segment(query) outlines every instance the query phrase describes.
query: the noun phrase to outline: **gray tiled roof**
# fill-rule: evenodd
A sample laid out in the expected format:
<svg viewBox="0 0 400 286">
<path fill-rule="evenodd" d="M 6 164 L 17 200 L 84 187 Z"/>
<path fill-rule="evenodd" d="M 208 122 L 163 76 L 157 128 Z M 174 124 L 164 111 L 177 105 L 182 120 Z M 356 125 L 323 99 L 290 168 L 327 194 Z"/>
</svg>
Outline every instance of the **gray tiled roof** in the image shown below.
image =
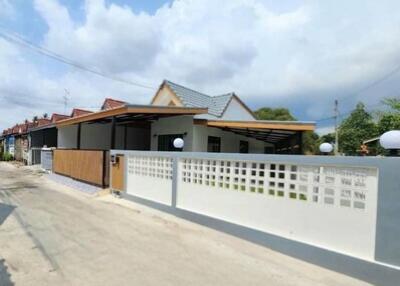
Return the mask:
<svg viewBox="0 0 400 286">
<path fill-rule="evenodd" d="M 166 80 L 165 82 L 175 93 L 179 97 L 182 102 L 184 106 L 191 107 L 202 107 L 208 108 L 208 113 L 218 117 L 222 116 L 225 110 L 233 95 L 233 93 L 230 93 L 218 96 L 210 96 L 193 90 L 174 83 L 170 81 Z"/>
</svg>

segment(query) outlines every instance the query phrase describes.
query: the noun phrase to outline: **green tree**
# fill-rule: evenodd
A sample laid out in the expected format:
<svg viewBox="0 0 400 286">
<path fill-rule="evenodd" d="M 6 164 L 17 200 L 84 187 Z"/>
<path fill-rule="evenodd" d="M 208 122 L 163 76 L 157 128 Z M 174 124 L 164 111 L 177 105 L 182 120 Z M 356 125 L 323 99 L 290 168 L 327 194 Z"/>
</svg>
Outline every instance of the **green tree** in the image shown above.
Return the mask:
<svg viewBox="0 0 400 286">
<path fill-rule="evenodd" d="M 254 112 L 256 115 L 257 119 L 262 120 L 290 121 L 298 121 L 290 112 L 287 108 L 274 108 L 264 107 L 259 109 Z M 319 135 L 314 132 L 308 131 L 303 133 L 303 150 L 305 154 L 316 154 L 318 147 L 318 141 Z"/>
<path fill-rule="evenodd" d="M 376 124 L 373 122 L 371 114 L 366 111 L 363 103 L 358 103 L 356 107 L 352 112 L 349 117 L 344 120 L 341 124 L 339 128 L 339 147 L 340 151 L 348 155 L 357 155 L 363 140 L 369 139 L 375 137 L 378 133 Z"/>
<path fill-rule="evenodd" d="M 334 143 L 335 141 L 335 133 L 327 133 L 329 134 L 322 135 L 319 139 L 319 144 L 326 143 L 324 142 L 329 143 Z"/>
<path fill-rule="evenodd" d="M 319 135 L 316 133 L 312 131 L 307 131 L 303 133 L 303 150 L 305 154 L 314 154 L 318 153 L 319 146 L 318 141 L 319 143 Z"/>
<path fill-rule="evenodd" d="M 378 130 L 379 134 L 382 134 L 388 131 L 393 130 L 399 130 L 400 128 L 400 99 L 396 98 L 386 98 L 381 102 L 389 108 L 389 110 L 382 111 L 378 112 L 379 121 L 378 122 Z"/>
<path fill-rule="evenodd" d="M 290 112 L 287 108 L 274 108 L 264 107 L 259 109 L 254 112 L 259 120 L 269 120 L 288 121 L 295 121 L 296 119 Z"/>
</svg>

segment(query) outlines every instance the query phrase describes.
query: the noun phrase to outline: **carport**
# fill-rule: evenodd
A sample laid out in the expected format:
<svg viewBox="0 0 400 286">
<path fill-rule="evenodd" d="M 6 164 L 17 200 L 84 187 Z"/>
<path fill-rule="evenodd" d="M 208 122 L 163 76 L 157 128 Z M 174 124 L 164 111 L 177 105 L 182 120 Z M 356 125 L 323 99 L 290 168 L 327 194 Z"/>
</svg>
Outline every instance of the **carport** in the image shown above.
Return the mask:
<svg viewBox="0 0 400 286">
<path fill-rule="evenodd" d="M 193 108 L 166 106 L 132 105 L 127 104 L 113 109 L 105 110 L 59 121 L 56 125 L 58 130 L 58 146 L 54 153 L 53 171 L 59 174 L 68 176 L 78 180 L 105 187 L 109 186 L 109 151 L 112 149 L 129 150 L 150 150 L 151 134 L 151 123 L 161 118 L 181 116 L 192 116 L 207 113 L 207 109 L 203 108 Z"/>
</svg>

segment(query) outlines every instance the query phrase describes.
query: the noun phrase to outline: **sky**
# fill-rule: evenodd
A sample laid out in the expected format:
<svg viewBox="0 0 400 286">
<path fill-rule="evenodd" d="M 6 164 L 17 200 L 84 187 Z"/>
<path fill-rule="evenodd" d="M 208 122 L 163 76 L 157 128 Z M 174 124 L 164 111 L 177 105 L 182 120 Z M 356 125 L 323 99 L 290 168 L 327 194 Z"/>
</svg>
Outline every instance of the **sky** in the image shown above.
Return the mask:
<svg viewBox="0 0 400 286">
<path fill-rule="evenodd" d="M 81 65 L 109 76 L 102 77 L 47 57 L 31 49 L 0 37 L 0 130 L 37 115 L 70 112 L 73 107 L 97 110 L 107 96 L 137 104 L 148 104 L 163 80 L 167 79 L 210 95 L 218 95 L 233 91 L 252 109 L 263 107 L 287 107 L 299 120 L 316 121 L 318 134 L 332 132 L 334 99 L 338 99 L 342 120 L 361 100 L 372 113 L 383 106 L 379 102 L 385 97 L 400 97 L 400 2 L 393 0 L 378 1 L 370 0 L 337 1 L 209 0 L 85 0 L 0 0 L 0 35 L 19 37 Z M 113 80 L 109 77 L 144 85 L 148 88 Z M 62 97 L 67 94 L 68 98 L 66 109 Z"/>
</svg>

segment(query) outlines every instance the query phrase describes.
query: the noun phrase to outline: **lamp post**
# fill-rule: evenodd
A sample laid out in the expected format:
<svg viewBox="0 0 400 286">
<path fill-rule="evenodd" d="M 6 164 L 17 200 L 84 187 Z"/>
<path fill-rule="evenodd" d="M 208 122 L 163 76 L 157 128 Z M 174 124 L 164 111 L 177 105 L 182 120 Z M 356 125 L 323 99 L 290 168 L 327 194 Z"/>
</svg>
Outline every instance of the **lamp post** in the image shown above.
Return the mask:
<svg viewBox="0 0 400 286">
<path fill-rule="evenodd" d="M 333 148 L 332 144 L 328 143 L 322 143 L 319 147 L 320 152 L 324 155 L 327 155 L 332 152 Z"/>
<path fill-rule="evenodd" d="M 389 155 L 392 156 L 399 156 L 398 152 L 400 148 L 400 130 L 393 130 L 387 132 L 382 135 L 381 136 L 379 140 L 381 146 L 386 149 L 389 150 Z"/>
</svg>

